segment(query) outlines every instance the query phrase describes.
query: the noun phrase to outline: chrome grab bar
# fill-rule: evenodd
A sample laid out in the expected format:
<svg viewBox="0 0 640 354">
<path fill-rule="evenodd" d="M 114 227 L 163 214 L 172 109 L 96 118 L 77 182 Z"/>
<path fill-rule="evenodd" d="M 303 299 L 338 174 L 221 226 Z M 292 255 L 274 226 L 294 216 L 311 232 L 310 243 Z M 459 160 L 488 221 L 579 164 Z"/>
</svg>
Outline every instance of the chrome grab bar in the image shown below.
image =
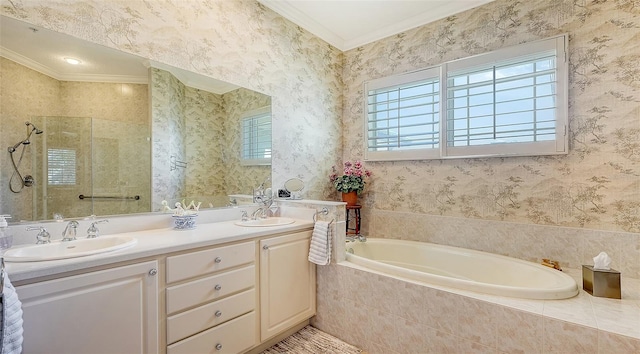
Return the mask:
<svg viewBox="0 0 640 354">
<path fill-rule="evenodd" d="M 81 200 L 88 199 L 107 199 L 126 200 L 139 200 L 142 198 L 138 195 L 132 196 L 86 196 L 81 194 L 78 198 Z"/>
</svg>

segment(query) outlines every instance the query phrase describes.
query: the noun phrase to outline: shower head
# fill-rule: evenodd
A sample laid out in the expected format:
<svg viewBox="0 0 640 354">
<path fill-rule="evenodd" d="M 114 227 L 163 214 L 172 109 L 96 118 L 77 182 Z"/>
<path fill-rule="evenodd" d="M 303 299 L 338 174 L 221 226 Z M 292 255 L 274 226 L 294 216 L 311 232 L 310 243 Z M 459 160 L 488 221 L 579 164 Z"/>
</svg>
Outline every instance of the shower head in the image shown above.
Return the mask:
<svg viewBox="0 0 640 354">
<path fill-rule="evenodd" d="M 32 128 L 32 129 L 28 134 L 30 135 L 35 132 L 35 134 L 42 134 L 43 132 L 43 131 L 39 129 L 33 124 L 27 121 L 27 122 L 24 123 L 28 126 L 26 127 L 31 126 Z"/>
</svg>

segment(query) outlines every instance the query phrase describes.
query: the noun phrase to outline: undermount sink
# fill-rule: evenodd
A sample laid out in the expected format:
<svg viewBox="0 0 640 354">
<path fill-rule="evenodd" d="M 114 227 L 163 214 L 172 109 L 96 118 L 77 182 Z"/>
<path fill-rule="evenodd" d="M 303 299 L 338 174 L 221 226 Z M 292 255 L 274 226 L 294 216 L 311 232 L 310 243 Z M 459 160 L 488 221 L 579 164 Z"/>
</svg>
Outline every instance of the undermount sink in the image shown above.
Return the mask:
<svg viewBox="0 0 640 354">
<path fill-rule="evenodd" d="M 137 239 L 127 236 L 103 236 L 98 238 L 86 239 L 81 239 L 65 242 L 59 241 L 55 241 L 49 244 L 34 245 L 23 247 L 13 248 L 6 251 L 3 256 L 6 262 L 32 262 L 54 260 L 86 256 L 118 250 L 135 245 L 137 243 Z"/>
<path fill-rule="evenodd" d="M 248 227 L 259 227 L 278 226 L 290 224 L 295 222 L 295 220 L 290 218 L 280 217 L 268 217 L 270 218 L 251 220 L 243 221 L 239 221 L 235 222 L 236 225 Z"/>
</svg>

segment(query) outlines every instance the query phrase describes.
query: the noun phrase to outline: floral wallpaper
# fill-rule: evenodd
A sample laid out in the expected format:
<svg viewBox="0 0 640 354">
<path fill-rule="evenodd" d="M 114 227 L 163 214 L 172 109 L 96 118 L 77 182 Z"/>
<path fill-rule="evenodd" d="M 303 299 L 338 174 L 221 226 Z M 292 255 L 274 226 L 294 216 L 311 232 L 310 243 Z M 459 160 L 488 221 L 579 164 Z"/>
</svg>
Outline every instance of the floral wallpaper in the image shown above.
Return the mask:
<svg viewBox="0 0 640 354">
<path fill-rule="evenodd" d="M 242 88 L 223 94 L 225 114 L 226 112 L 224 140 L 223 142 L 224 150 L 225 189 L 227 194 L 247 194 L 251 195 L 253 189 L 266 181 L 265 186 L 268 187 L 272 185 L 268 179 L 271 175 L 271 165 L 253 166 L 243 166 L 240 157 L 242 141 L 242 137 L 241 124 L 244 113 L 271 105 L 271 100 L 269 96 Z"/>
<path fill-rule="evenodd" d="M 183 107 L 186 86 L 170 73 L 159 69 L 151 68 L 150 81 L 151 91 L 151 116 L 153 131 L 151 155 L 154 162 L 152 166 L 152 210 L 161 210 L 163 200 L 174 202 L 186 194 L 186 169 L 177 167 L 181 163 L 186 161 L 186 117 Z"/>
<path fill-rule="evenodd" d="M 363 216 L 367 221 L 372 211 L 390 211 L 587 228 L 640 232 L 640 67 L 640 9 L 635 2 L 622 0 L 580 1 L 559 0 L 521 1 L 498 0 L 483 6 L 346 52 L 344 67 L 344 102 L 343 117 L 345 160 L 363 157 L 363 118 L 362 89 L 364 81 L 421 68 L 495 49 L 564 33 L 569 33 L 570 87 L 569 91 L 570 151 L 568 155 L 545 157 L 495 158 L 366 163 L 376 178 L 365 188 Z M 369 228 L 368 233 L 375 235 L 376 230 Z"/>
<path fill-rule="evenodd" d="M 228 205 L 230 200 L 229 194 L 251 194 L 253 188 L 271 176 L 271 166 L 242 166 L 240 162 L 240 120 L 244 112 L 269 106 L 271 100 L 269 96 L 247 89 L 241 88 L 222 94 L 216 94 L 186 86 L 168 71 L 151 68 L 153 139 L 152 153 L 154 157 L 153 172 L 153 210 L 161 210 L 161 201 L 166 200 L 172 204 L 178 201 L 191 201 L 202 202 L 202 207 L 218 207 Z M 177 166 L 174 161 L 187 163 L 184 168 Z"/>
</svg>

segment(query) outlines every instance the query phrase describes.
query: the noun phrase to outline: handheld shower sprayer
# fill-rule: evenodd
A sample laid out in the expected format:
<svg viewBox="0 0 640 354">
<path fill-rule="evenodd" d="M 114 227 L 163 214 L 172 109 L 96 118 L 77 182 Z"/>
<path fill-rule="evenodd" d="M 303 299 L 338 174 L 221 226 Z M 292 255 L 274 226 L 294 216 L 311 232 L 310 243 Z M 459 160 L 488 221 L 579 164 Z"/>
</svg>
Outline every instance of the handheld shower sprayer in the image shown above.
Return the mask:
<svg viewBox="0 0 640 354">
<path fill-rule="evenodd" d="M 41 134 L 44 132 L 43 131 L 39 129 L 34 125 L 31 123 L 27 121 L 25 123 L 27 130 L 27 138 L 19 142 L 12 146 L 8 147 L 8 152 L 12 153 L 15 152 L 20 145 L 26 145 L 30 144 L 30 138 L 33 133 L 37 134 Z M 31 129 L 29 128 L 31 125 Z"/>
<path fill-rule="evenodd" d="M 10 154 L 12 164 L 14 168 L 14 171 L 10 179 L 9 184 L 10 189 L 13 193 L 17 193 L 21 192 L 24 187 L 29 187 L 35 182 L 32 176 L 28 175 L 23 178 L 19 171 L 19 168 L 23 158 L 25 151 L 25 145 L 29 145 L 31 143 L 29 139 L 34 132 L 36 135 L 44 133 L 43 131 L 37 128 L 35 125 L 28 121 L 25 122 L 27 132 L 27 136 L 25 140 L 20 141 L 7 149 Z M 24 145 L 18 162 L 16 164 L 13 154 L 17 150 L 20 145 Z M 17 176 L 20 181 L 20 185 L 19 189 L 14 189 L 12 184 L 13 180 Z"/>
</svg>

